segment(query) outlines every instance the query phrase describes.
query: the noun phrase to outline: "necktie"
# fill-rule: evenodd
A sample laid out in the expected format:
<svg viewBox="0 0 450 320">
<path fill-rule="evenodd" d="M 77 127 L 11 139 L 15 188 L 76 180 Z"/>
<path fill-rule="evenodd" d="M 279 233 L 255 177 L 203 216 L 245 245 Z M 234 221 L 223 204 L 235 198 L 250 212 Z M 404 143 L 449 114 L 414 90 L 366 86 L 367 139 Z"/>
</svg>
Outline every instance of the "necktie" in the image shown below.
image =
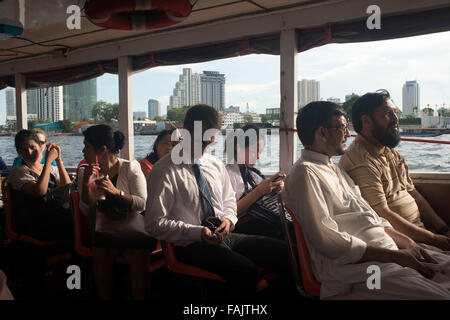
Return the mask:
<svg viewBox="0 0 450 320">
<path fill-rule="evenodd" d="M 194 164 L 192 167 L 196 178 L 199 189 L 200 197 L 200 201 L 202 208 L 203 213 L 203 217 L 202 222 L 206 219 L 211 216 L 215 216 L 214 209 L 212 205 L 211 194 L 206 178 L 203 173 L 202 170 L 198 164 Z"/>
</svg>

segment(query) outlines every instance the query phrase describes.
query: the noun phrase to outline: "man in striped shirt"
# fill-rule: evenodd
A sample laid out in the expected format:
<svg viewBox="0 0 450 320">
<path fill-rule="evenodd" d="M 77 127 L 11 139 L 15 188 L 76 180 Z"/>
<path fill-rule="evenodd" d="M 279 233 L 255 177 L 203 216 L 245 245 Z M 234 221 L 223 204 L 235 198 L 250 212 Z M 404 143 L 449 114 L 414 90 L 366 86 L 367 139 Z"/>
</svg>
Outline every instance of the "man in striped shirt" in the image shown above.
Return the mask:
<svg viewBox="0 0 450 320">
<path fill-rule="evenodd" d="M 411 238 L 415 241 L 434 246 L 446 251 L 450 251 L 450 231 L 446 222 L 439 217 L 426 200 L 416 189 L 408 173 L 408 167 L 403 156 L 394 149 L 400 141 L 398 118 L 396 114 L 397 109 L 390 98 L 389 93 L 383 89 L 374 93 L 368 93 L 356 100 L 352 107 L 352 118 L 354 129 L 358 134 L 355 140 L 349 147 L 339 162 L 339 166 L 345 170 L 360 188 L 362 195 L 379 215 L 387 219 L 395 229 Z M 425 225 L 430 229 L 426 230 Z"/>
</svg>

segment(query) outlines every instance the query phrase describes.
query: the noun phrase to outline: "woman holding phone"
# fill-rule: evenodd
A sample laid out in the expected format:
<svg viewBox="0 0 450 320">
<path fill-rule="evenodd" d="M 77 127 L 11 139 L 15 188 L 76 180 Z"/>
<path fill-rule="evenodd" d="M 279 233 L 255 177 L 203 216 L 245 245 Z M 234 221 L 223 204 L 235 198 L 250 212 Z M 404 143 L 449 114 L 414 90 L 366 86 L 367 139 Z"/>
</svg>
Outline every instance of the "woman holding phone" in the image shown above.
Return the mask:
<svg viewBox="0 0 450 320">
<path fill-rule="evenodd" d="M 259 170 L 254 167 L 264 147 L 264 138 L 260 135 L 259 128 L 253 125 L 246 125 L 241 130 L 242 135 L 230 135 L 227 139 L 225 150 L 227 157 L 234 159 L 234 163 L 228 164 L 226 167 L 236 195 L 237 203 L 237 213 L 239 220 L 233 232 L 262 235 L 281 238 L 280 224 L 275 225 L 261 221 L 247 214 L 249 209 L 255 209 L 255 203 L 264 196 L 273 195 L 281 191 L 284 186 L 285 175 L 277 173 L 267 179 Z M 272 210 L 277 210 L 276 205 Z M 232 150 L 226 149 L 232 146 Z"/>
</svg>

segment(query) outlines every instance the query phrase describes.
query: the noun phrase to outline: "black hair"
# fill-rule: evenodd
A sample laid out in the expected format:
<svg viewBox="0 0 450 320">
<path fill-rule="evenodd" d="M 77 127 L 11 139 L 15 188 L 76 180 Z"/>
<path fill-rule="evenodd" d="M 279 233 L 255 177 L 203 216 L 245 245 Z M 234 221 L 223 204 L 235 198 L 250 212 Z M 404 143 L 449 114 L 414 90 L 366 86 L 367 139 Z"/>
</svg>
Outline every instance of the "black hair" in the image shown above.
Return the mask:
<svg viewBox="0 0 450 320">
<path fill-rule="evenodd" d="M 345 112 L 342 107 L 334 103 L 325 101 L 315 101 L 317 102 L 312 102 L 303 107 L 299 113 L 296 119 L 297 133 L 299 138 L 304 146 L 312 146 L 314 142 L 314 136 L 317 129 L 322 126 L 330 126 L 333 116 L 345 116 Z"/>
<path fill-rule="evenodd" d="M 360 133 L 362 129 L 362 122 L 361 117 L 364 115 L 372 116 L 374 111 L 379 107 L 383 105 L 386 100 L 390 99 L 390 95 L 388 91 L 383 89 L 380 89 L 375 92 L 371 93 L 367 93 L 360 97 L 353 103 L 352 108 L 352 120 L 353 126 L 356 132 Z"/>
<path fill-rule="evenodd" d="M 198 104 L 189 108 L 185 116 L 184 122 L 184 126 L 189 132 L 194 133 L 194 121 L 202 121 L 202 133 L 209 129 L 220 129 L 219 113 L 216 109 L 208 105 L 204 104 Z"/>
<path fill-rule="evenodd" d="M 250 136 L 245 134 L 247 131 L 254 130 L 256 134 L 256 141 L 254 142 L 258 143 L 261 139 L 265 138 L 260 136 L 260 128 L 254 125 L 248 124 L 237 130 L 243 130 L 240 132 L 244 134 L 244 139 L 239 139 L 239 133 L 234 132 L 228 135 L 225 142 L 224 153 L 228 152 L 227 151 L 227 147 L 226 149 L 227 144 L 232 142 L 228 139 L 233 139 L 233 145 L 234 149 L 233 154 L 234 159 L 236 160 L 237 154 L 237 149 L 238 143 L 242 148 L 243 149 L 248 148 L 250 147 L 250 143 L 255 141 L 251 141 Z"/>
<path fill-rule="evenodd" d="M 39 146 L 39 138 L 38 138 L 36 133 L 30 130 L 24 129 L 18 132 L 15 137 L 15 147 L 18 154 L 19 152 L 20 146 L 26 141 L 31 139 L 34 140 Z"/>
<path fill-rule="evenodd" d="M 160 132 L 157 137 L 152 147 L 152 149 L 151 153 L 147 154 L 146 158 L 150 163 L 155 164 L 159 159 L 158 160 L 157 150 L 157 146 L 162 139 L 163 138 L 167 135 L 171 135 L 177 128 L 173 128 L 169 129 L 165 129 Z"/>
<path fill-rule="evenodd" d="M 114 132 L 112 127 L 108 125 L 101 124 L 87 128 L 83 133 L 85 140 L 93 146 L 96 151 L 104 145 L 112 154 L 117 154 L 123 147 L 125 143 L 125 137 L 123 133 L 118 130 Z"/>
</svg>

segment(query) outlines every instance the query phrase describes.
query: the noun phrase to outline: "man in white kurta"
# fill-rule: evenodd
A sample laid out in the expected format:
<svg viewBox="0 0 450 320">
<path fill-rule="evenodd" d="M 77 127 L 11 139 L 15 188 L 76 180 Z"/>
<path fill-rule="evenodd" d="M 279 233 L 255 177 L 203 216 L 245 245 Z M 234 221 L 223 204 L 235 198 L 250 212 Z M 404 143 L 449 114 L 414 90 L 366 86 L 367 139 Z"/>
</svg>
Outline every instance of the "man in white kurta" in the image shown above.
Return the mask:
<svg viewBox="0 0 450 320">
<path fill-rule="evenodd" d="M 307 149 L 302 150 L 302 155 L 288 174 L 283 193 L 283 198 L 286 204 L 294 213 L 302 227 L 310 255 L 314 275 L 321 284 L 321 298 L 400 299 L 450 299 L 450 272 L 445 276 L 440 273 L 435 274 L 423 262 L 431 262 L 430 255 L 443 266 L 449 260 L 448 256 L 435 252 L 426 252 L 418 247 L 407 237 L 395 231 L 387 220 L 379 217 L 361 196 L 359 189 L 348 176 L 329 160 L 332 155 L 342 154 L 348 134 L 346 121 L 338 106 L 315 102 L 315 105 L 305 107 L 299 115 L 297 122 L 300 138 Z M 368 289 L 367 281 L 373 272 L 367 273 L 370 265 L 378 266 L 381 272 L 379 288 Z M 315 119 L 327 114 L 332 116 L 328 119 Z M 426 278 L 423 274 L 442 283 L 437 283 Z M 301 137 L 309 131 L 309 138 Z"/>
</svg>

